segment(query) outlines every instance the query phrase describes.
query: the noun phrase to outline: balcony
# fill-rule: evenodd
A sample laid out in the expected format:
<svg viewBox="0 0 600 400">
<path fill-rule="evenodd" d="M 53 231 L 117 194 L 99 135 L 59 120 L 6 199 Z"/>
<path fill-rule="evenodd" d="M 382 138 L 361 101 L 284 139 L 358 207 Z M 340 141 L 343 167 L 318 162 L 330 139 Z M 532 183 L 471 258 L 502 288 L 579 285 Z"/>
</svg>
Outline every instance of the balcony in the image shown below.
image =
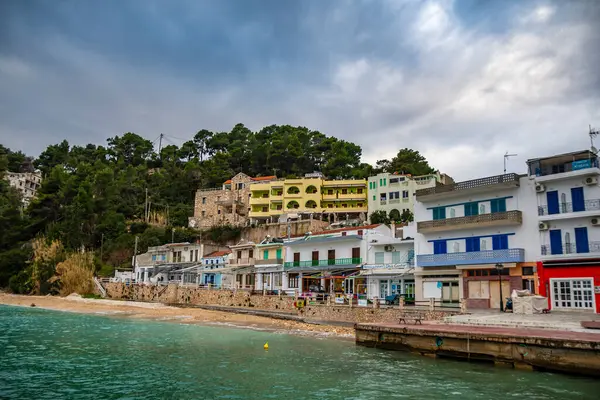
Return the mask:
<svg viewBox="0 0 600 400">
<path fill-rule="evenodd" d="M 473 252 L 447 253 L 443 254 L 426 254 L 417 256 L 417 266 L 422 267 L 453 266 L 459 265 L 482 264 L 510 263 L 525 262 L 524 249 L 518 248 L 512 249 L 494 250 L 488 250 Z"/>
<path fill-rule="evenodd" d="M 251 197 L 250 200 L 250 205 L 269 204 L 270 200 L 268 196 L 263 196 L 261 197 Z"/>
<path fill-rule="evenodd" d="M 285 268 L 304 267 L 323 267 L 345 265 L 354 265 L 361 264 L 363 258 L 340 258 L 338 259 L 312 260 L 306 261 L 301 261 L 285 262 L 284 265 Z"/>
<path fill-rule="evenodd" d="M 588 251 L 577 251 L 577 243 L 563 243 L 560 249 L 559 248 L 560 252 L 553 253 L 550 245 L 546 244 L 541 246 L 541 252 L 542 258 L 546 259 L 559 258 L 569 258 L 588 257 L 592 255 L 598 256 L 600 252 L 600 242 L 595 241 L 593 242 L 588 242 L 588 249 L 583 249 Z"/>
<path fill-rule="evenodd" d="M 390 204 L 400 204 L 401 200 L 399 199 L 391 199 L 387 202 Z"/>
<path fill-rule="evenodd" d="M 529 175 L 535 177 L 536 182 L 540 182 L 553 181 L 578 177 L 583 177 L 593 175 L 600 175 L 600 170 L 598 160 L 595 154 L 587 150 L 576 152 L 568 153 L 540 159 L 528 160 L 527 163 L 529 167 Z"/>
<path fill-rule="evenodd" d="M 243 266 L 254 265 L 256 259 L 252 258 L 236 258 L 234 259 L 229 259 L 229 264 L 235 266 Z"/>
<path fill-rule="evenodd" d="M 500 212 L 460 217 L 417 222 L 417 231 L 420 233 L 427 233 L 448 231 L 452 230 L 469 229 L 484 227 L 522 225 L 522 212 L 517 210 Z"/>
<path fill-rule="evenodd" d="M 265 265 L 283 264 L 283 259 L 259 259 L 261 260 L 256 260 L 255 263 L 256 266 Z"/>
<path fill-rule="evenodd" d="M 513 173 L 507 174 L 487 177 L 446 185 L 438 185 L 430 188 L 420 189 L 416 191 L 416 199 L 422 202 L 435 200 L 442 198 L 458 197 L 464 195 L 467 191 L 468 194 L 477 193 L 508 188 L 519 187 L 519 175 Z"/>
<path fill-rule="evenodd" d="M 257 211 L 251 210 L 249 214 L 249 217 L 254 218 L 265 217 L 269 217 L 272 215 L 270 211 L 262 211 L 264 210 Z"/>
<path fill-rule="evenodd" d="M 541 221 L 548 220 L 575 218 L 588 217 L 600 215 L 600 199 L 591 199 L 586 201 L 585 199 L 582 210 L 580 206 L 577 211 L 573 211 L 573 204 L 570 202 L 559 203 L 559 212 L 557 213 L 550 214 L 547 205 L 539 206 L 538 209 L 538 213 Z"/>
</svg>

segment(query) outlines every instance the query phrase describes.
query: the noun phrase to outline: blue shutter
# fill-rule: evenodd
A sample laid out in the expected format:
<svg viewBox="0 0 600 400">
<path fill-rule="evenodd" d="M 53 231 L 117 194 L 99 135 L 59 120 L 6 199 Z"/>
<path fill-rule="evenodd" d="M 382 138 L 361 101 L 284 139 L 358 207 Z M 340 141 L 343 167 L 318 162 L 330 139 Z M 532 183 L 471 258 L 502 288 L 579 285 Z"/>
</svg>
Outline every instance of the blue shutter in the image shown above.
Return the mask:
<svg viewBox="0 0 600 400">
<path fill-rule="evenodd" d="M 575 188 L 571 188 L 572 206 L 573 212 L 585 211 L 584 195 L 583 191 L 583 187 L 579 187 Z"/>
<path fill-rule="evenodd" d="M 589 249 L 588 236 L 587 227 L 580 227 L 575 229 L 575 235 L 576 253 L 589 253 Z"/>
<path fill-rule="evenodd" d="M 444 240 L 442 241 L 434 241 L 434 254 L 446 254 L 447 252 L 447 248 L 446 241 Z"/>
<path fill-rule="evenodd" d="M 438 207 L 433 209 L 433 219 L 436 220 L 444 219 L 446 218 L 445 207 Z"/>
<path fill-rule="evenodd" d="M 559 212 L 559 204 L 558 191 L 551 191 L 547 193 L 548 214 L 558 214 Z M 557 253 L 560 254 L 562 253 Z"/>
<path fill-rule="evenodd" d="M 508 235 L 496 235 L 492 237 L 492 240 L 493 250 L 501 250 L 508 249 Z"/>
<path fill-rule="evenodd" d="M 550 230 L 549 234 L 550 238 L 550 242 L 551 254 L 562 254 L 562 242 L 561 231 L 562 230 L 559 229 L 555 230 Z"/>
<path fill-rule="evenodd" d="M 476 238 L 467 238 L 466 241 L 466 252 L 476 252 L 480 251 L 480 238 L 478 237 Z"/>
<path fill-rule="evenodd" d="M 477 202 L 473 202 L 471 203 L 467 203 L 464 205 L 465 211 L 465 216 L 474 216 L 478 215 L 478 204 Z"/>
</svg>

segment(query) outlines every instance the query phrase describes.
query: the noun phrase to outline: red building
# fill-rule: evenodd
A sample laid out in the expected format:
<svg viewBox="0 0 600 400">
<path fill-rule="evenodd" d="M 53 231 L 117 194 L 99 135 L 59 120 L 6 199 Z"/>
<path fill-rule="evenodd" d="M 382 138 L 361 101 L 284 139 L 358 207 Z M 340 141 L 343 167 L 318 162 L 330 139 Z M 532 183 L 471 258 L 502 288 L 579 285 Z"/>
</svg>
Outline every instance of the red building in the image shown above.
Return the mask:
<svg viewBox="0 0 600 400">
<path fill-rule="evenodd" d="M 600 259 L 590 260 L 567 260 L 538 262 L 539 291 L 542 296 L 548 297 L 549 308 L 576 310 L 593 310 L 597 313 L 600 313 Z"/>
</svg>

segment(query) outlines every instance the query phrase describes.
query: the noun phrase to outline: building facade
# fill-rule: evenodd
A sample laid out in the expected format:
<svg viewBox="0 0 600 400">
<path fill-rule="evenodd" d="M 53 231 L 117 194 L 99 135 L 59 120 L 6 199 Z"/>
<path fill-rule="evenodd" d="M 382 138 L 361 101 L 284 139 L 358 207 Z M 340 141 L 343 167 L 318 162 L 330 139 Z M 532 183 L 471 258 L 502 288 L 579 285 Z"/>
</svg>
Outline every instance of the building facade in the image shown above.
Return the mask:
<svg viewBox="0 0 600 400">
<path fill-rule="evenodd" d="M 247 225 L 249 221 L 250 203 L 250 188 L 252 184 L 267 182 L 277 179 L 275 176 L 259 177 L 254 178 L 240 172 L 230 180 L 226 181 L 221 188 L 205 189 L 198 190 L 195 195 L 194 216 L 189 218 L 189 226 L 193 228 L 209 228 L 215 226 L 227 224 L 237 226 L 243 226 Z"/>
<path fill-rule="evenodd" d="M 283 275 L 285 254 L 284 239 L 267 237 L 260 243 L 255 246 L 255 261 L 256 281 L 255 286 L 256 290 L 261 290 L 269 292 L 278 292 L 284 289 L 283 280 Z"/>
<path fill-rule="evenodd" d="M 537 214 L 541 259 L 538 270 L 540 277 L 540 293 L 549 299 L 549 308 L 556 310 L 571 310 L 600 312 L 600 170 L 597 155 L 587 150 L 543 158 L 528 160 L 528 170 L 530 178 L 534 182 L 537 201 Z"/>
<path fill-rule="evenodd" d="M 192 284 L 198 284 L 201 272 L 204 244 L 186 243 L 175 243 L 159 246 L 149 247 L 147 252 L 134 257 L 134 275 L 136 283 L 151 284 L 165 284 L 169 283 Z"/>
<path fill-rule="evenodd" d="M 255 290 L 255 243 L 250 241 L 242 240 L 238 244 L 230 246 L 231 254 L 228 260 L 229 266 L 228 273 L 232 275 L 232 288 L 240 289 Z"/>
<path fill-rule="evenodd" d="M 209 287 L 221 288 L 226 287 L 231 287 L 232 281 L 226 278 L 230 275 L 220 273 L 227 267 L 227 261 L 232 251 L 226 250 L 224 251 L 216 251 L 202 257 L 201 277 L 199 281 L 200 284 Z"/>
<path fill-rule="evenodd" d="M 399 220 L 400 216 L 406 210 L 414 214 L 414 195 L 417 190 L 432 187 L 434 187 L 439 184 L 449 184 L 454 183 L 452 179 L 445 174 L 433 174 L 418 176 L 413 176 L 409 174 L 400 174 L 382 173 L 368 178 L 368 211 L 369 215 L 376 211 L 384 211 L 395 220 Z"/>
<path fill-rule="evenodd" d="M 415 248 L 417 259 L 415 274 L 415 295 L 417 304 L 433 301 L 438 305 L 459 307 L 461 299 L 466 299 L 467 308 L 492 308 L 499 309 L 505 297 L 509 297 L 512 290 L 528 288 L 534 293 L 537 286 L 536 263 L 539 259 L 540 253 L 536 232 L 537 226 L 537 207 L 534 184 L 526 175 L 520 176 L 514 173 L 488 177 L 447 185 L 441 185 L 416 191 L 415 218 L 417 225 Z"/>
<path fill-rule="evenodd" d="M 251 186 L 250 206 L 251 206 L 249 215 L 252 219 L 260 221 L 276 221 L 284 215 L 291 219 L 308 218 L 327 218 L 332 221 L 351 219 L 365 220 L 367 211 L 367 197 L 366 180 L 328 180 L 318 173 L 308 174 L 303 178 L 295 179 L 275 180 Z"/>
<path fill-rule="evenodd" d="M 393 232 L 389 235 L 379 232 L 374 232 L 366 236 L 367 249 L 360 276 L 366 277 L 367 287 L 367 296 L 368 300 L 381 299 L 393 295 L 402 295 L 408 303 L 414 302 L 414 260 L 415 256 L 414 249 L 414 238 L 416 234 L 416 225 L 412 224 L 399 229 L 400 236 L 395 238 Z"/>
<path fill-rule="evenodd" d="M 11 186 L 17 189 L 21 194 L 23 202 L 26 206 L 36 195 L 37 191 L 41 186 L 42 176 L 40 171 L 33 172 L 23 172 L 19 173 L 9 172 L 6 173 L 6 178 Z"/>
</svg>

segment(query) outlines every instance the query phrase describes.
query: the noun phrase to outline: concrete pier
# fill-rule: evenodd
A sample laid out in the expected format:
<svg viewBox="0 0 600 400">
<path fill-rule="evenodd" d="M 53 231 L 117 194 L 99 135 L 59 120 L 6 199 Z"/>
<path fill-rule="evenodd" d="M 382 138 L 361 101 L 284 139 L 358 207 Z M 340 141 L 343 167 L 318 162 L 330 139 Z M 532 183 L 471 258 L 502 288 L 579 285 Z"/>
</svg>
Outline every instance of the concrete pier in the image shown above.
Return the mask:
<svg viewBox="0 0 600 400">
<path fill-rule="evenodd" d="M 561 331 L 542 329 L 525 329 L 435 324 L 413 325 L 381 324 L 355 324 L 356 344 L 366 346 L 394 350 L 410 351 L 428 356 L 454 358 L 473 361 L 483 361 L 516 368 L 545 370 L 592 376 L 600 376 L 600 334 L 596 333 Z"/>
</svg>

